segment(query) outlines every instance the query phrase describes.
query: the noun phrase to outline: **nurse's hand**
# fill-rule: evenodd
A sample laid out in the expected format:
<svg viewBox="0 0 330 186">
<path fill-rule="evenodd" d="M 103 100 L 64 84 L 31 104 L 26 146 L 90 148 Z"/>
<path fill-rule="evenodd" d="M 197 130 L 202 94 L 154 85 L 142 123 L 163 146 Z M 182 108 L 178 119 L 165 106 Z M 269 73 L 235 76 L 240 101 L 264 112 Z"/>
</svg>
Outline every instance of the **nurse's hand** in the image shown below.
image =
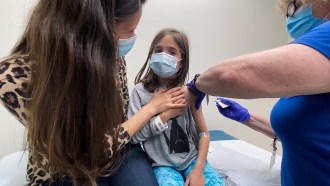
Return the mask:
<svg viewBox="0 0 330 186">
<path fill-rule="evenodd" d="M 231 100 L 219 97 L 216 101 L 216 106 L 217 106 L 220 113 L 224 116 L 230 119 L 240 122 L 244 122 L 250 120 L 250 115 L 247 109 L 243 107 L 239 104 Z M 222 105 L 218 103 L 219 101 L 224 104 L 228 106 L 227 107 Z"/>
<path fill-rule="evenodd" d="M 200 108 L 202 102 L 205 97 L 206 94 L 203 92 L 200 91 L 200 89 L 199 91 L 195 85 L 195 79 L 192 80 L 186 85 L 192 93 L 193 92 L 197 97 L 197 98 L 195 102 L 195 108 L 198 109 Z"/>
</svg>

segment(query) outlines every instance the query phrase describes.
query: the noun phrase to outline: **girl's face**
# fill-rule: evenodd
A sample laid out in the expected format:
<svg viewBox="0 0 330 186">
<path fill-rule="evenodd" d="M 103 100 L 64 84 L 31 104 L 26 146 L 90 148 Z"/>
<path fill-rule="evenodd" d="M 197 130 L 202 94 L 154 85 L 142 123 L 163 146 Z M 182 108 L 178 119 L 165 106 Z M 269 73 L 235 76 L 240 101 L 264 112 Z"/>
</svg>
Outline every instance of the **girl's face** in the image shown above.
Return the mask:
<svg viewBox="0 0 330 186">
<path fill-rule="evenodd" d="M 126 21 L 124 22 L 118 23 L 116 27 L 116 39 L 125 39 L 133 37 L 135 34 L 135 30 L 137 27 L 141 18 L 142 12 L 142 8 L 139 8 L 141 9 L 130 18 Z"/>
<path fill-rule="evenodd" d="M 165 35 L 156 45 L 154 48 L 153 53 L 159 53 L 164 52 L 177 58 L 178 62 L 176 68 L 178 70 L 181 68 L 182 64 L 181 65 L 182 58 L 181 53 L 179 48 L 173 39 L 170 35 Z"/>
</svg>

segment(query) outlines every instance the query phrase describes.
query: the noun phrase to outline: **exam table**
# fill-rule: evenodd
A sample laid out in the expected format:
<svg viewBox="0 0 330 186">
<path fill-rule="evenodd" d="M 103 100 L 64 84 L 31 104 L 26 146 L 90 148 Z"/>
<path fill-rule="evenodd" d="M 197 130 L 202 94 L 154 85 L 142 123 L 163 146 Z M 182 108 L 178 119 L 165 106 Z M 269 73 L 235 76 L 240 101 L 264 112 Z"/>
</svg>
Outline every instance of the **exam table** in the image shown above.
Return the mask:
<svg viewBox="0 0 330 186">
<path fill-rule="evenodd" d="M 223 179 L 226 185 L 227 186 L 280 186 L 280 174 L 281 156 L 277 155 L 275 163 L 271 171 L 269 168 L 269 164 L 271 153 L 253 145 L 233 137 L 220 130 L 210 131 L 211 141 L 208 156 L 207 158 L 209 163 L 213 166 Z M 0 161 L 0 186 L 21 186 L 27 183 L 26 178 L 27 152 L 21 151 L 20 151 L 6 155 Z"/>
<path fill-rule="evenodd" d="M 224 131 L 215 130 L 214 131 L 210 131 L 211 139 L 209 151 L 207 159 L 210 164 L 214 167 L 223 179 L 227 186 L 281 186 L 280 173 L 281 161 L 282 159 L 280 155 L 276 155 L 275 163 L 271 170 L 270 165 L 271 152 L 265 150 L 244 141 L 235 138 L 223 132 Z"/>
</svg>

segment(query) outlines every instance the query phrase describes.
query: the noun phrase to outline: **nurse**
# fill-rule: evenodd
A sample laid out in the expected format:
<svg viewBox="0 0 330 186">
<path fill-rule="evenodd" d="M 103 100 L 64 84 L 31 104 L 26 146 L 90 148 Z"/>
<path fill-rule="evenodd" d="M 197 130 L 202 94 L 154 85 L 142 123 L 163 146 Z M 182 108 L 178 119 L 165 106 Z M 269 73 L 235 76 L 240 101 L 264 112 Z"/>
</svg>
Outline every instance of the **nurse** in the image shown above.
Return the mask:
<svg viewBox="0 0 330 186">
<path fill-rule="evenodd" d="M 240 56 L 220 62 L 192 80 L 187 86 L 198 96 L 195 106 L 199 107 L 206 93 L 210 95 L 244 99 L 263 98 L 281 98 L 274 107 L 269 120 L 251 113 L 237 103 L 223 98 L 217 99 L 230 107 L 223 108 L 217 104 L 220 113 L 227 117 L 242 123 L 271 137 L 277 136 L 282 141 L 283 153 L 281 176 L 282 186 L 307 185 L 330 185 L 330 24 L 329 20 L 330 6 L 330 0 L 303 0 L 299 1 L 278 0 L 278 5 L 287 18 L 287 28 L 294 41 L 284 46 L 264 51 Z"/>
</svg>

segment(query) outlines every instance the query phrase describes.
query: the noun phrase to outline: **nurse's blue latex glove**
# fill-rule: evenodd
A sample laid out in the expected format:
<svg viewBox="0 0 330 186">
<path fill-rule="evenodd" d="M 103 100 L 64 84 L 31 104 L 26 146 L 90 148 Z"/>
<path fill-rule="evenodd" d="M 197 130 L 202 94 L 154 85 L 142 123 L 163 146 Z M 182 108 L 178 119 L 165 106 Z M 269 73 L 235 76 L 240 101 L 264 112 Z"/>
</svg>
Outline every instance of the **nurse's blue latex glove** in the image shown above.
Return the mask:
<svg viewBox="0 0 330 186">
<path fill-rule="evenodd" d="M 224 116 L 230 119 L 240 122 L 244 122 L 250 120 L 250 115 L 247 109 L 243 107 L 239 104 L 231 100 L 219 97 L 219 98 L 216 99 L 216 106 L 217 106 L 220 113 Z M 227 107 L 223 107 L 223 105 L 219 104 L 218 101 L 222 102 L 223 104 L 227 105 Z"/>
<path fill-rule="evenodd" d="M 195 103 L 195 108 L 198 109 L 200 108 L 202 102 L 206 95 L 204 92 L 202 92 L 196 88 L 195 84 L 195 80 L 196 80 L 198 76 L 196 77 L 195 75 L 195 78 L 186 85 L 189 89 L 190 90 L 197 96 L 197 99 Z"/>
</svg>

